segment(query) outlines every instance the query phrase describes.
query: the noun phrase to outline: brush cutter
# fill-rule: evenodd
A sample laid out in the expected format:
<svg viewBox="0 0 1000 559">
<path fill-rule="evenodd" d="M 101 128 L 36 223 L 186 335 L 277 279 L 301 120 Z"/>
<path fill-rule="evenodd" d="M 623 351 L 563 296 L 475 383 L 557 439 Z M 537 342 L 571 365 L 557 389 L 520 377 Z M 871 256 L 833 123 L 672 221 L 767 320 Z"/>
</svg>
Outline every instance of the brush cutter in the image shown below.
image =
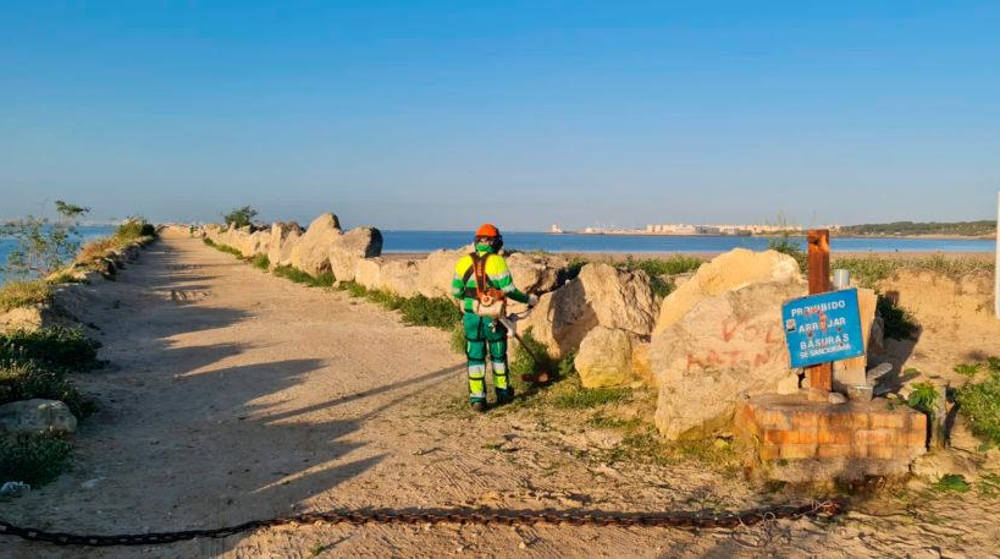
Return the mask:
<svg viewBox="0 0 1000 559">
<path fill-rule="evenodd" d="M 553 379 L 548 371 L 543 368 L 546 361 L 539 358 L 531 348 L 526 344 L 517 331 L 517 322 L 527 317 L 531 310 L 530 308 L 522 313 L 514 313 L 496 318 L 508 331 L 508 336 L 516 339 L 527 354 L 531 357 L 535 364 L 536 369 L 534 372 L 520 375 L 523 382 L 538 385 L 544 385 L 549 383 Z"/>
</svg>

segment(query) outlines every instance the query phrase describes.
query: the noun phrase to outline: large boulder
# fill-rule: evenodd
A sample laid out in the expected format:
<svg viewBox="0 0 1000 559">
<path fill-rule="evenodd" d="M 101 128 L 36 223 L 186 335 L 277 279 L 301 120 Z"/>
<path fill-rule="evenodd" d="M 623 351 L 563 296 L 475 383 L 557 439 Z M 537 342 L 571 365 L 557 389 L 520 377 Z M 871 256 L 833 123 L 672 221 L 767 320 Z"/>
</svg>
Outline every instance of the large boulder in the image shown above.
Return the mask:
<svg viewBox="0 0 1000 559">
<path fill-rule="evenodd" d="M 430 253 L 419 265 L 419 271 L 417 289 L 419 294 L 430 297 L 450 296 L 452 280 L 455 274 L 455 267 L 459 259 L 472 251 L 472 245 L 455 250 L 438 250 Z"/>
<path fill-rule="evenodd" d="M 66 405 L 61 401 L 41 399 L 34 399 L 10 403 L 0 406 L 0 435 L 16 436 L 21 435 L 54 433 L 59 434 L 70 434 L 75 432 L 77 427 L 77 420 Z"/>
<path fill-rule="evenodd" d="M 253 232 L 250 236 L 248 246 L 248 250 L 244 250 L 244 257 L 251 258 L 261 255 L 266 255 L 270 252 L 271 234 L 270 229 L 261 229 Z"/>
<path fill-rule="evenodd" d="M 511 275 L 517 287 L 527 293 L 543 294 L 552 291 L 558 287 L 560 279 L 568 264 L 567 260 L 562 256 L 544 255 L 519 252 L 507 256 L 506 260 Z"/>
<path fill-rule="evenodd" d="M 268 244 L 268 258 L 273 267 L 290 265 L 292 252 L 300 237 L 303 231 L 300 225 L 294 222 L 279 222 L 272 224 L 270 231 L 270 241 Z"/>
<path fill-rule="evenodd" d="M 411 260 L 387 260 L 381 257 L 363 259 L 358 262 L 354 281 L 369 289 L 387 291 L 403 297 L 412 297 L 418 294 L 417 284 L 420 270 L 419 263 Z"/>
<path fill-rule="evenodd" d="M 373 227 L 359 227 L 332 238 L 328 253 L 329 269 L 339 281 L 351 281 L 355 280 L 356 270 L 359 262 L 364 259 L 380 256 L 383 243 L 383 238 L 379 230 Z"/>
<path fill-rule="evenodd" d="M 624 386 L 638 379 L 633 367 L 633 349 L 638 343 L 638 336 L 628 331 L 597 326 L 588 333 L 580 344 L 579 351 L 574 360 L 574 365 L 580 376 L 582 386 L 586 388 L 603 388 Z"/>
<path fill-rule="evenodd" d="M 330 250 L 342 233 L 337 216 L 329 213 L 325 213 L 314 220 L 292 249 L 289 261 L 290 265 L 311 275 L 316 276 L 332 271 L 330 261 Z"/>
<path fill-rule="evenodd" d="M 356 267 L 354 281 L 369 290 L 376 290 L 383 289 L 382 284 L 382 269 L 385 263 L 381 257 L 377 257 L 359 261 Z"/>
<path fill-rule="evenodd" d="M 539 304 L 523 324 L 525 329 L 531 328 L 534 337 L 547 346 L 551 355 L 559 358 L 578 348 L 586 335 L 598 325 L 608 328 L 625 330 L 641 337 L 651 335 L 656 313 L 656 302 L 650 286 L 650 279 L 643 271 L 623 271 L 606 264 L 588 264 L 581 269 L 579 276 L 562 287 L 541 297 Z"/>
<path fill-rule="evenodd" d="M 413 297 L 419 293 L 418 284 L 420 273 L 420 267 L 417 262 L 410 260 L 392 260 L 384 263 L 381 269 L 381 289 L 387 290 L 404 297 Z"/>
<path fill-rule="evenodd" d="M 796 281 L 801 280 L 801 274 L 796 261 L 792 257 L 775 251 L 755 252 L 744 249 L 735 249 L 716 258 L 700 267 L 694 277 L 680 285 L 662 304 L 654 333 L 659 333 L 669 328 L 684 317 L 688 311 L 705 298 L 736 290 L 754 283 Z"/>
<path fill-rule="evenodd" d="M 777 391 L 779 383 L 790 376 L 788 352 L 781 323 L 781 305 L 786 300 L 804 295 L 807 289 L 803 281 L 780 281 L 754 284 L 695 301 L 681 319 L 653 335 L 650 350 L 650 361 L 659 392 L 655 421 L 660 431 L 670 439 L 708 432 L 729 422 L 739 400 L 746 396 Z"/>
</svg>

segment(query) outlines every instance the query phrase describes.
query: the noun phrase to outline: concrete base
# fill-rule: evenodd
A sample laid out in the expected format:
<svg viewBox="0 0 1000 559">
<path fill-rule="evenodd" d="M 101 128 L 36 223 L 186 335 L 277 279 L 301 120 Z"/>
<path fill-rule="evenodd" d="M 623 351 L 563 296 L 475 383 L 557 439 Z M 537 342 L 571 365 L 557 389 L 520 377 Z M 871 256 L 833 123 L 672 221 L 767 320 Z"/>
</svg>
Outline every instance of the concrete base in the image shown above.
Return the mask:
<svg viewBox="0 0 1000 559">
<path fill-rule="evenodd" d="M 811 401 L 804 395 L 763 395 L 751 399 L 738 408 L 735 419 L 737 434 L 748 455 L 748 465 L 757 467 L 765 477 L 790 482 L 813 482 L 837 479 L 852 480 L 871 475 L 887 476 L 907 473 L 911 462 L 926 451 L 927 435 L 927 417 L 909 408 L 889 409 L 887 400 L 879 399 L 867 402 L 854 401 L 838 405 Z"/>
</svg>

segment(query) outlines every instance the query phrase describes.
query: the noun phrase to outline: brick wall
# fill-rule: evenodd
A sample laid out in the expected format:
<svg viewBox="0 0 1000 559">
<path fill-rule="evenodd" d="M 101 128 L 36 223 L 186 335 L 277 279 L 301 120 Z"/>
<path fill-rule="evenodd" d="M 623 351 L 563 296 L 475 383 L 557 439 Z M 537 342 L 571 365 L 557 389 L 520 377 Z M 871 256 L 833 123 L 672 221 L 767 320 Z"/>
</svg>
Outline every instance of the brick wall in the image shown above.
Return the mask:
<svg viewBox="0 0 1000 559">
<path fill-rule="evenodd" d="M 879 399 L 868 402 L 853 402 L 837 405 L 808 402 L 797 396 L 776 396 L 768 395 L 752 399 L 738 407 L 735 420 L 737 432 L 757 450 L 761 462 L 813 461 L 842 464 L 849 460 L 860 475 L 867 470 L 881 475 L 887 473 L 904 473 L 913 459 L 926 451 L 927 417 L 908 408 L 889 409 L 887 400 Z"/>
</svg>

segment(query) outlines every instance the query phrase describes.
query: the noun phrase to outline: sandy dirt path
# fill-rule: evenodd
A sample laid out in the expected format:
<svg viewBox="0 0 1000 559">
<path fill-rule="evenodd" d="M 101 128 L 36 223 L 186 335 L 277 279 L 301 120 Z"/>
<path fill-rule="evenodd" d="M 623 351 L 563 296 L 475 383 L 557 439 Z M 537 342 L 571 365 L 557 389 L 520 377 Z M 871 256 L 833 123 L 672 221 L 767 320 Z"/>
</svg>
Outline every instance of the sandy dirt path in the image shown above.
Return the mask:
<svg viewBox="0 0 1000 559">
<path fill-rule="evenodd" d="M 20 499 L 0 504 L 0 518 L 41 528 L 99 534 L 205 528 L 306 511 L 345 507 L 400 507 L 597 508 L 607 510 L 740 509 L 758 505 L 770 498 L 747 487 L 738 474 L 714 472 L 695 463 L 664 466 L 604 462 L 589 458 L 593 449 L 615 448 L 617 435 L 529 410 L 473 415 L 463 407 L 464 361 L 449 350 L 446 333 L 402 325 L 395 315 L 341 293 L 303 287 L 266 274 L 189 238 L 167 237 L 150 248 L 118 280 L 87 287 L 85 320 L 100 327 L 101 356 L 113 365 L 76 380 L 99 401 L 101 410 L 84 422 L 76 438 L 73 468 L 55 482 Z M 63 549 L 0 538 L 0 557 L 293 557 L 330 556 L 415 557 L 468 556 L 568 557 L 751 556 L 764 555 L 898 556 L 956 548 L 967 553 L 996 548 L 998 501 L 985 500 L 974 505 L 983 518 L 967 518 L 961 502 L 935 511 L 931 522 L 904 511 L 902 520 L 856 514 L 830 524 L 805 520 L 756 528 L 695 534 L 671 529 L 610 529 L 539 526 L 532 528 L 429 526 L 302 526 L 147 548 Z M 956 526 L 937 527 L 952 516 Z"/>
</svg>

